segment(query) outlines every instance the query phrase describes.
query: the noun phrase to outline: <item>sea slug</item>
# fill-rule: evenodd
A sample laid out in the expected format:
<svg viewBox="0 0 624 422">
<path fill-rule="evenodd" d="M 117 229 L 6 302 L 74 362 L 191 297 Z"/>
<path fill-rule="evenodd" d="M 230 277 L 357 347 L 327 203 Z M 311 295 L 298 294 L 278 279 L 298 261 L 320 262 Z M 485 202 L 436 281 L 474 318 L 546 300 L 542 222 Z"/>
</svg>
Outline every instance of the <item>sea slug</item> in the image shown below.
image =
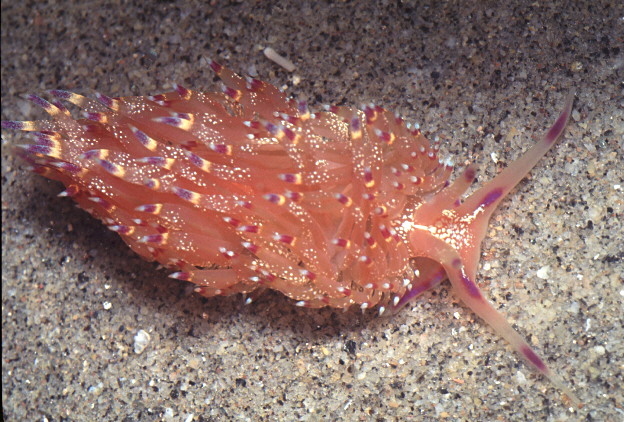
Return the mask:
<svg viewBox="0 0 624 422">
<path fill-rule="evenodd" d="M 37 173 L 62 182 L 66 188 L 62 193 L 120 235 L 137 254 L 176 270 L 169 277 L 196 283 L 196 292 L 207 297 L 276 289 L 294 300 L 297 306 L 345 308 L 355 304 L 363 309 L 376 307 L 379 313 L 396 308 L 448 278 L 459 298 L 499 333 L 532 366 L 578 403 L 574 396 L 529 345 L 488 302 L 476 283 L 477 264 L 488 221 L 500 202 L 560 137 L 571 113 L 572 95 L 546 135 L 520 158 L 465 200 L 461 198 L 475 178 L 475 167 L 469 166 L 450 183 L 453 164 L 439 157 L 439 143 L 429 143 L 417 125 L 406 124 L 400 117 L 372 103 L 361 110 L 334 105 L 321 112 L 311 112 L 306 103 L 288 99 L 275 87 L 257 79 L 241 77 L 212 60 L 211 67 L 225 84 L 220 93 L 200 93 L 175 84 L 175 91 L 159 95 L 115 98 L 97 94 L 97 101 L 67 91 L 53 90 L 49 94 L 84 109 L 84 119 L 74 119 L 60 101 L 50 102 L 34 95 L 29 98 L 48 112 L 54 119 L 42 121 L 3 121 L 2 128 L 34 132 L 35 143 L 19 146 L 18 153 Z"/>
</svg>

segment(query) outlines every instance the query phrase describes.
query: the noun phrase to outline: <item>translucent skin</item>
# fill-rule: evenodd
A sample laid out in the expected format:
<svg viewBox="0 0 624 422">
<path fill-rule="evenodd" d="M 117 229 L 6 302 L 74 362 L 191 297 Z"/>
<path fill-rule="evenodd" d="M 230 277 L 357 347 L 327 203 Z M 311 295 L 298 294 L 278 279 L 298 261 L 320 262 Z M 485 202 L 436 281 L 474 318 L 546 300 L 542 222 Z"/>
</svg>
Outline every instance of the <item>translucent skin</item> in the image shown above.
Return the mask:
<svg viewBox="0 0 624 422">
<path fill-rule="evenodd" d="M 60 195 L 68 196 L 114 231 L 139 255 L 176 270 L 170 277 L 195 283 L 197 292 L 205 296 L 226 295 L 275 289 L 296 300 L 299 306 L 344 308 L 355 304 L 364 309 L 377 306 L 381 314 L 387 307 L 398 308 L 448 277 L 461 300 L 505 338 L 538 371 L 548 377 L 572 399 L 576 400 L 525 341 L 487 301 L 475 282 L 481 244 L 490 216 L 504 197 L 560 137 L 571 111 L 572 98 L 545 137 L 494 179 L 461 203 L 461 197 L 475 178 L 475 168 L 469 167 L 450 185 L 451 163 L 438 158 L 438 144 L 432 144 L 417 130 L 383 108 L 371 104 L 360 111 L 346 107 L 332 107 L 321 113 L 310 113 L 305 103 L 289 100 L 273 86 L 255 79 L 240 77 L 214 61 L 210 65 L 226 84 L 221 93 L 198 93 L 179 86 L 172 92 L 156 96 L 113 98 L 97 94 L 98 102 L 67 91 L 50 91 L 53 96 L 83 108 L 87 119 L 75 120 L 60 102 L 50 103 L 34 95 L 30 98 L 54 117 L 52 121 L 2 122 L 3 128 L 35 132 L 36 143 L 20 146 L 19 153 L 40 175 L 63 182 L 67 189 Z"/>
</svg>

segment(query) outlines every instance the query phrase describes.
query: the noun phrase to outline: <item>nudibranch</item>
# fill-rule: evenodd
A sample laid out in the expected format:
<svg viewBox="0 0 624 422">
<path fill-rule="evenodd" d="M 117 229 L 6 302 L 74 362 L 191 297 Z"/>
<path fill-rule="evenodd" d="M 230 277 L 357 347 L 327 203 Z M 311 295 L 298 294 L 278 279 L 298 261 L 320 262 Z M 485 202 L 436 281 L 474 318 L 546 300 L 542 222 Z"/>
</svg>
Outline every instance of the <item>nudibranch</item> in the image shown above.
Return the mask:
<svg viewBox="0 0 624 422">
<path fill-rule="evenodd" d="M 54 118 L 48 121 L 2 121 L 2 128 L 34 132 L 34 143 L 19 146 L 18 153 L 37 173 L 65 184 L 63 193 L 121 237 L 137 254 L 175 270 L 169 277 L 194 283 L 196 292 L 207 297 L 274 289 L 295 300 L 297 306 L 347 308 L 354 304 L 364 309 L 375 307 L 382 314 L 387 308 L 395 309 L 448 278 L 457 296 L 500 335 L 536 370 L 547 377 L 574 402 L 579 402 L 531 347 L 489 303 L 475 281 L 481 246 L 489 219 L 501 201 L 561 136 L 572 110 L 572 96 L 547 134 L 520 158 L 462 202 L 461 198 L 475 178 L 475 167 L 469 166 L 451 184 L 452 162 L 440 158 L 439 142 L 429 143 L 418 127 L 373 103 L 360 110 L 344 106 L 331 106 L 313 113 L 304 102 L 288 99 L 278 88 L 254 78 L 243 78 L 214 61 L 210 65 L 225 85 L 220 92 L 200 93 L 175 84 L 174 91 L 159 95 L 114 98 L 96 93 L 97 101 L 63 90 L 49 91 L 57 100 L 49 102 L 37 96 L 28 97 Z M 75 120 L 60 99 L 82 108 L 84 117 Z"/>
</svg>

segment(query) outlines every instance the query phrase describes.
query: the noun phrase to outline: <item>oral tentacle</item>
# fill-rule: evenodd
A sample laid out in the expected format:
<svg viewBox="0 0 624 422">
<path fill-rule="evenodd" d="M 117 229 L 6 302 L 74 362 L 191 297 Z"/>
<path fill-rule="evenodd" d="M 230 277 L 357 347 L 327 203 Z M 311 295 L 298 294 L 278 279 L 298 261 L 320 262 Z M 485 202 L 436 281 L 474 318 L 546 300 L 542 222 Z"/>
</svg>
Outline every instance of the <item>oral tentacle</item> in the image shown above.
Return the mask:
<svg viewBox="0 0 624 422">
<path fill-rule="evenodd" d="M 508 341 L 513 349 L 535 370 L 546 377 L 576 405 L 580 404 L 579 400 L 572 392 L 548 366 L 544 361 L 531 347 L 526 341 L 507 321 L 505 317 L 492 307 L 482 294 L 475 282 L 467 273 L 465 268 L 455 251 L 449 250 L 449 255 L 443 264 L 449 278 L 457 295 L 467 306 L 495 330 L 495 332 Z"/>
<path fill-rule="evenodd" d="M 543 137 L 521 157 L 512 163 L 493 179 L 475 192 L 457 208 L 457 214 L 471 219 L 471 226 L 473 234 L 476 238 L 473 254 L 475 258 L 466 261 L 467 271 L 473 278 L 476 272 L 481 242 L 485 236 L 488 223 L 491 216 L 505 196 L 520 182 L 544 155 L 556 142 L 563 132 L 571 114 L 574 96 L 572 92 L 566 99 L 565 107 L 555 122 Z"/>
<path fill-rule="evenodd" d="M 513 349 L 535 370 L 546 377 L 575 404 L 579 405 L 580 401 L 532 348 L 520 334 L 507 322 L 506 318 L 489 303 L 477 285 L 473 276 L 469 275 L 464 261 L 456 249 L 448 245 L 444 240 L 437 238 L 432 239 L 431 234 L 424 230 L 415 230 L 410 236 L 410 243 L 415 244 L 426 242 L 430 245 L 428 256 L 441 264 L 459 299 L 490 326 L 494 329 L 496 333 L 508 341 Z"/>
</svg>

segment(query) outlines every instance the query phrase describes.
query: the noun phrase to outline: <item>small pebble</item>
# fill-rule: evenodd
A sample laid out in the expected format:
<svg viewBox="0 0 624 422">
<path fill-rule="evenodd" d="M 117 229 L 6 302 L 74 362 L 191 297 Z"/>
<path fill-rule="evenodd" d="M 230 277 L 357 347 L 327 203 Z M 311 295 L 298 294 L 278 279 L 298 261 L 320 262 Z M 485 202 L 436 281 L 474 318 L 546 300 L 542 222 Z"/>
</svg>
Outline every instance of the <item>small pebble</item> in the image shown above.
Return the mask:
<svg viewBox="0 0 624 422">
<path fill-rule="evenodd" d="M 141 354 L 145 349 L 149 343 L 151 338 L 149 334 L 145 331 L 141 329 L 137 333 L 134 337 L 134 352 L 137 354 Z"/>
<path fill-rule="evenodd" d="M 541 279 L 548 279 L 548 273 L 550 269 L 550 266 L 544 266 L 537 271 L 536 275 Z"/>
<path fill-rule="evenodd" d="M 520 371 L 519 370 L 516 374 L 516 379 L 519 384 L 522 384 L 526 383 L 526 376 Z"/>
<path fill-rule="evenodd" d="M 575 121 L 579 121 L 580 119 L 580 113 L 576 110 L 574 110 L 571 115 L 573 120 Z"/>
<path fill-rule="evenodd" d="M 580 308 L 580 306 L 578 302 L 575 301 L 571 303 L 568 309 L 569 312 L 575 314 L 576 314 L 579 312 Z"/>
</svg>

